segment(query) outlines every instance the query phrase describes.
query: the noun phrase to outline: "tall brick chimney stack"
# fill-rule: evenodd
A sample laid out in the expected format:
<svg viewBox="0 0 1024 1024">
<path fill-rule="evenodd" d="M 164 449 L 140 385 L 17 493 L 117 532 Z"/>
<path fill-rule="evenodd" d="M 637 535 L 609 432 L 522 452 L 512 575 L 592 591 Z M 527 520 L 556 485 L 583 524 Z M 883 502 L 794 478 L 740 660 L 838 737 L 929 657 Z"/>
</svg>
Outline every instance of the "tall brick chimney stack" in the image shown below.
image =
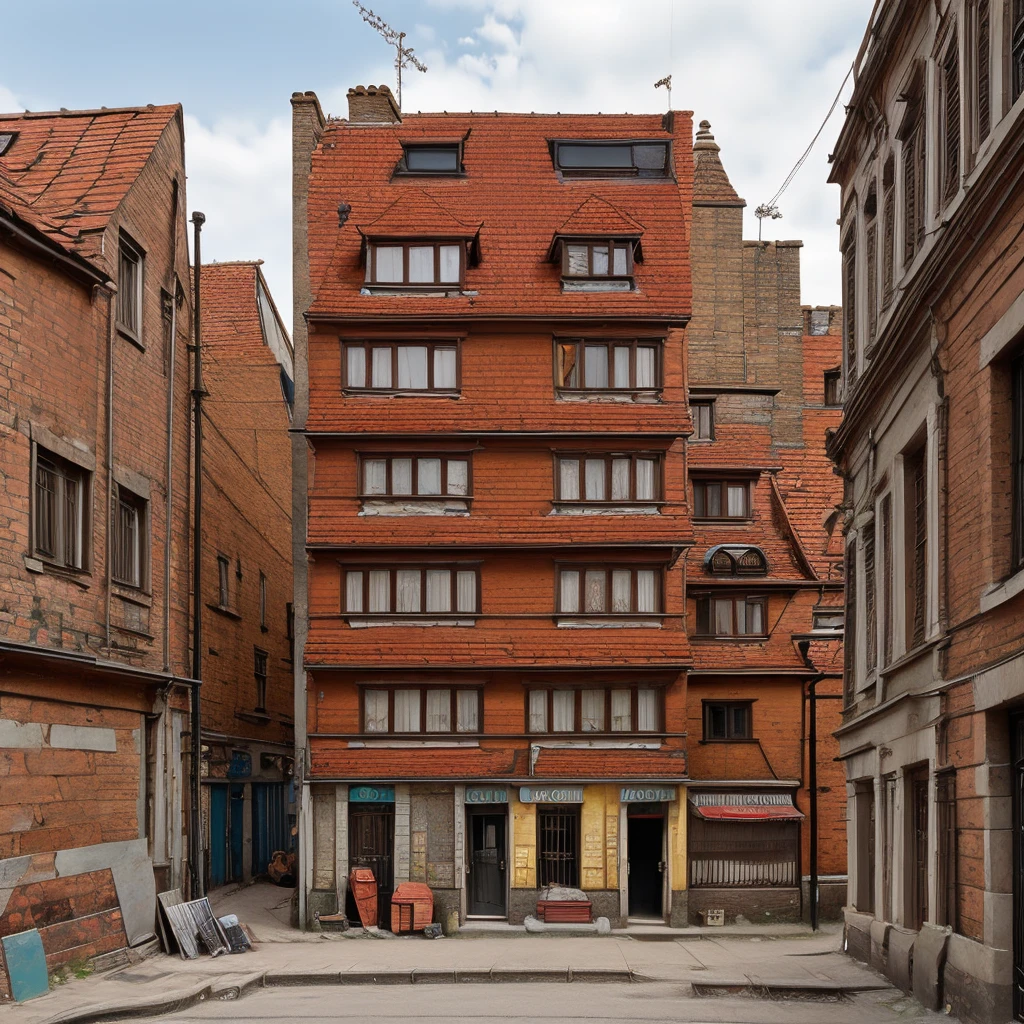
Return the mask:
<svg viewBox="0 0 1024 1024">
<path fill-rule="evenodd" d="M 349 115 L 348 120 L 352 123 L 400 123 L 402 119 L 399 108 L 391 91 L 386 85 L 376 86 L 365 86 L 360 85 L 347 91 Z"/>
</svg>

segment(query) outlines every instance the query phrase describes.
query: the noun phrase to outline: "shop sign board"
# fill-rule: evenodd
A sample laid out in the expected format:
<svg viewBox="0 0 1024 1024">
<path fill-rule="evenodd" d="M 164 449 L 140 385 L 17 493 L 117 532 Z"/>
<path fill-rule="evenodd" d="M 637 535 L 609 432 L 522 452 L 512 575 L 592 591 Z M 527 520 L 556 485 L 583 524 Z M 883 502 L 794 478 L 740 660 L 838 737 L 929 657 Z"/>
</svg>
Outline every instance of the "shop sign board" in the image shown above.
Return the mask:
<svg viewBox="0 0 1024 1024">
<path fill-rule="evenodd" d="M 482 787 L 466 787 L 465 794 L 465 804 L 497 804 L 508 803 L 507 787 Z"/>
<path fill-rule="evenodd" d="M 395 803 L 394 785 L 350 785 L 349 790 L 349 801 L 353 803 Z"/>
<path fill-rule="evenodd" d="M 521 786 L 520 791 L 520 801 L 524 803 L 583 803 L 583 787 L 545 786 L 537 787 Z"/>
<path fill-rule="evenodd" d="M 676 787 L 667 786 L 622 786 L 620 792 L 620 803 L 631 803 L 635 802 L 646 803 L 671 802 L 676 800 Z"/>
</svg>

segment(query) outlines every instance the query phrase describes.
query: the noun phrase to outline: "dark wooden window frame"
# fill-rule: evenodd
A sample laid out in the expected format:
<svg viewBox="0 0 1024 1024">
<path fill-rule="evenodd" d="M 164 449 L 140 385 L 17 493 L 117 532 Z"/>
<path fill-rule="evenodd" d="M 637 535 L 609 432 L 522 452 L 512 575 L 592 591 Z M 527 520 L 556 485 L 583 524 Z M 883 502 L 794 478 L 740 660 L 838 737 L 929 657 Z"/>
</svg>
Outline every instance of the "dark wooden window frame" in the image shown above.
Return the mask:
<svg viewBox="0 0 1024 1024">
<path fill-rule="evenodd" d="M 755 481 L 749 477 L 695 477 L 692 482 L 694 491 L 693 507 L 695 520 L 704 520 L 718 522 L 749 522 L 753 517 L 753 497 L 752 492 Z M 745 510 L 741 516 L 730 516 L 724 511 L 719 515 L 708 515 L 707 488 L 715 486 L 721 487 L 720 506 L 725 511 L 728 507 L 727 490 L 728 486 L 742 486 L 745 490 Z M 703 512 L 698 512 L 698 487 L 703 494 Z"/>
<path fill-rule="evenodd" d="M 635 249 L 640 239 L 636 236 L 600 238 L 594 237 L 574 237 L 562 236 L 560 240 L 562 278 L 570 280 L 614 280 L 633 281 L 635 272 Z M 578 274 L 570 271 L 569 246 L 582 246 L 587 248 L 588 270 L 587 274 Z M 602 273 L 594 270 L 594 248 L 606 247 L 608 251 L 608 270 Z M 614 273 L 614 251 L 616 247 L 626 249 L 626 273 Z"/>
<path fill-rule="evenodd" d="M 260 569 L 259 576 L 259 615 L 260 627 L 262 632 L 268 632 L 269 628 L 267 625 L 267 578 L 264 572 Z"/>
<path fill-rule="evenodd" d="M 874 794 L 874 781 L 869 779 L 855 782 L 855 808 L 857 827 L 857 844 L 856 848 L 857 884 L 854 903 L 860 913 L 874 913 L 875 867 L 875 844 L 876 812 Z"/>
<path fill-rule="evenodd" d="M 553 352 L 554 382 L 556 393 L 593 394 L 656 393 L 661 391 L 664 385 L 663 361 L 665 338 L 555 337 Z M 585 363 L 587 346 L 604 346 L 608 351 L 607 356 L 610 380 L 614 371 L 614 356 L 612 350 L 616 347 L 630 347 L 630 385 L 625 387 L 614 386 L 606 388 L 585 387 L 586 369 Z M 650 387 L 636 387 L 636 351 L 640 346 L 654 349 L 655 384 Z M 572 366 L 565 369 L 563 357 L 568 354 L 566 350 L 570 345 L 575 347 Z M 562 383 L 574 367 L 577 371 L 578 387 Z"/>
<path fill-rule="evenodd" d="M 857 299 L 857 259 L 856 222 L 848 231 L 842 246 L 843 291 L 843 347 L 847 394 L 858 378 Z"/>
<path fill-rule="evenodd" d="M 969 6 L 968 17 L 969 40 L 967 49 L 969 72 L 965 67 L 964 81 L 969 83 L 970 99 L 971 149 L 974 154 L 990 134 L 992 118 L 992 84 L 991 67 L 992 45 L 992 21 L 991 16 L 992 0 L 972 0 Z"/>
<path fill-rule="evenodd" d="M 341 346 L 343 391 L 358 395 L 375 395 L 406 394 L 425 395 L 434 394 L 448 396 L 460 393 L 462 384 L 462 338 L 397 339 L 343 339 Z M 370 353 L 373 348 L 388 348 L 392 349 L 391 362 L 392 387 L 375 387 L 368 383 L 360 386 L 350 384 L 348 380 L 348 351 L 354 348 L 362 349 L 365 354 L 365 380 L 372 381 L 372 357 Z M 427 373 L 428 386 L 423 389 L 397 387 L 398 371 L 398 350 L 403 347 L 428 348 Z M 434 386 L 434 352 L 436 348 L 455 348 L 456 375 L 454 388 L 438 388 Z"/>
<path fill-rule="evenodd" d="M 266 713 L 266 705 L 269 655 L 265 650 L 254 646 L 254 676 L 256 692 L 255 710 L 259 713 Z"/>
<path fill-rule="evenodd" d="M 440 683 L 431 685 L 396 683 L 381 684 L 367 683 L 359 687 L 360 734 L 369 737 L 394 736 L 457 736 L 465 738 L 475 737 L 484 733 L 484 690 L 483 686 Z M 398 732 L 394 730 L 395 714 L 395 693 L 399 690 L 411 690 L 420 692 L 420 729 L 416 732 Z M 450 693 L 450 718 L 453 728 L 446 731 L 427 731 L 427 692 L 447 689 Z M 369 690 L 388 692 L 388 730 L 367 731 L 365 694 Z M 470 692 L 477 695 L 477 729 L 470 731 L 458 731 L 457 695 L 461 692 Z"/>
<path fill-rule="evenodd" d="M 32 525 L 32 546 L 34 557 L 56 568 L 74 573 L 88 573 L 88 558 L 91 523 L 91 472 L 39 446 L 33 446 Z M 69 518 L 76 520 L 69 525 Z"/>
<path fill-rule="evenodd" d="M 217 554 L 218 572 L 218 607 L 225 609 L 231 609 L 230 564 L 230 560 L 227 555 Z"/>
<path fill-rule="evenodd" d="M 663 686 L 639 683 L 624 683 L 620 685 L 559 685 L 547 684 L 541 685 L 529 684 L 525 689 L 525 731 L 532 736 L 556 736 L 584 735 L 590 738 L 601 737 L 620 738 L 634 735 L 649 736 L 663 733 L 665 712 L 664 702 L 665 690 Z M 582 726 L 582 692 L 587 691 L 604 691 L 605 717 L 605 730 L 584 730 Z M 554 691 L 574 691 L 574 720 L 573 729 L 556 731 L 552 728 L 554 720 Z M 612 690 L 631 690 L 631 728 L 627 730 L 612 730 Z M 642 730 L 638 728 L 639 714 L 639 703 L 638 692 L 641 688 L 655 690 L 657 694 L 657 725 L 654 729 Z M 533 731 L 530 726 L 530 696 L 534 691 L 547 694 L 545 717 L 546 729 Z"/>
<path fill-rule="evenodd" d="M 832 407 L 842 406 L 841 392 L 842 372 L 841 368 L 837 368 L 830 370 L 824 371 L 823 380 L 823 393 L 824 405 Z"/>
<path fill-rule="evenodd" d="M 958 826 L 956 779 L 957 774 L 955 768 L 944 768 L 936 773 L 936 801 L 938 855 L 936 859 L 938 871 L 937 890 L 937 924 L 951 926 L 954 932 L 959 932 L 958 874 L 957 869 L 959 831 Z"/>
<path fill-rule="evenodd" d="M 358 453 L 358 497 L 362 500 L 396 500 L 413 501 L 456 500 L 470 502 L 473 496 L 473 463 L 472 452 L 468 450 L 392 451 L 384 452 L 363 451 Z M 442 494 L 418 494 L 418 463 L 418 459 L 441 459 L 441 481 L 443 490 Z M 412 459 L 412 494 L 394 494 L 393 489 L 393 473 L 392 462 L 396 459 Z M 366 461 L 386 461 L 386 492 L 377 494 L 367 493 L 365 481 L 365 465 Z M 467 461 L 467 495 L 447 494 L 448 472 L 448 461 Z"/>
<path fill-rule="evenodd" d="M 119 236 L 118 265 L 118 290 L 115 297 L 116 315 L 117 331 L 141 346 L 143 335 L 143 313 L 145 258 L 145 251 L 132 238 L 122 231 Z M 125 279 L 131 277 L 131 288 Z"/>
<path fill-rule="evenodd" d="M 663 180 L 672 177 L 672 142 L 664 139 L 565 139 L 554 141 L 552 145 L 555 169 L 564 177 L 583 177 L 594 178 L 625 177 L 643 179 Z M 630 148 L 630 166 L 602 167 L 598 166 L 586 167 L 563 166 L 560 156 L 560 149 L 564 146 L 572 146 Z M 663 173 L 643 173 L 637 165 L 633 146 L 646 146 L 656 145 L 665 147 L 665 160 Z"/>
<path fill-rule="evenodd" d="M 111 579 L 121 586 L 139 590 L 148 590 L 149 512 L 149 502 L 126 488 L 115 484 L 115 493 L 111 502 L 113 518 L 111 540 Z"/>
<path fill-rule="evenodd" d="M 342 614 L 348 618 L 367 618 L 390 617 L 405 619 L 467 618 L 479 616 L 481 612 L 481 576 L 479 563 L 426 563 L 419 562 L 407 564 L 346 564 L 342 571 Z M 425 609 L 427 589 L 426 572 L 440 569 L 450 573 L 450 594 L 452 611 L 399 612 L 394 610 L 397 604 L 397 572 L 402 571 L 418 571 L 420 575 L 420 606 Z M 369 573 L 377 571 L 389 571 L 389 611 L 350 611 L 345 606 L 347 599 L 347 573 L 352 572 L 362 572 L 362 604 L 364 610 L 369 608 Z M 474 572 L 476 579 L 475 590 L 476 606 L 474 611 L 457 611 L 457 572 Z"/>
<path fill-rule="evenodd" d="M 1009 31 L 1010 99 L 1012 105 L 1024 91 L 1024 0 L 1012 0 L 1009 12 Z"/>
<path fill-rule="evenodd" d="M 1024 569 L 1024 352 L 1020 352 L 1010 363 L 1011 383 L 1011 458 L 1012 462 L 1011 483 L 1012 491 L 1010 503 L 1012 522 L 1011 574 Z"/>
<path fill-rule="evenodd" d="M 878 313 L 878 221 L 877 216 L 878 208 L 876 183 L 872 182 L 864 205 L 865 229 L 865 304 L 867 308 L 867 325 L 866 350 L 870 351 L 876 336 Z"/>
<path fill-rule="evenodd" d="M 892 301 L 895 284 L 895 234 L 896 216 L 895 193 L 895 165 L 893 156 L 889 156 L 883 169 L 882 232 L 882 276 L 881 307 L 886 310 Z"/>
<path fill-rule="evenodd" d="M 702 743 L 739 742 L 756 742 L 753 731 L 753 710 L 754 700 L 702 700 Z M 714 709 L 725 709 L 725 734 L 720 736 L 712 734 L 713 730 L 711 720 Z M 746 712 L 741 730 L 737 730 L 730 713 L 742 709 Z"/>
<path fill-rule="evenodd" d="M 364 285 L 371 288 L 382 290 L 396 289 L 404 291 L 426 291 L 435 292 L 439 290 L 452 291 L 464 289 L 468 255 L 468 241 L 464 238 L 386 239 L 382 238 L 366 242 L 366 271 Z M 402 281 L 376 281 L 376 252 L 378 248 L 402 248 Z M 422 248 L 433 247 L 433 282 L 409 282 L 410 248 Z M 440 281 L 440 250 L 441 246 L 457 246 L 459 251 L 459 272 L 457 281 Z"/>
<path fill-rule="evenodd" d="M 626 504 L 660 505 L 664 503 L 663 478 L 664 451 L 611 452 L 582 450 L 562 450 L 554 453 L 554 503 L 572 506 L 615 506 Z M 612 495 L 612 464 L 614 459 L 630 459 L 630 497 L 619 499 L 589 499 L 585 497 L 586 470 L 585 466 L 586 460 L 603 460 L 605 464 L 605 494 Z M 561 463 L 562 459 L 578 461 L 579 465 L 578 474 L 578 491 L 581 496 L 575 499 L 563 497 L 561 491 Z M 637 460 L 652 460 L 655 464 L 653 472 L 653 498 L 637 498 Z"/>
<path fill-rule="evenodd" d="M 731 591 L 725 592 L 719 591 L 696 594 L 697 608 L 694 636 L 703 639 L 736 639 L 740 640 L 763 639 L 771 634 L 768 628 L 768 596 L 762 592 L 746 592 L 738 593 Z M 757 633 L 749 632 L 740 633 L 735 632 L 736 620 L 736 604 L 742 601 L 747 608 L 753 605 L 760 605 L 763 630 Z M 715 631 L 714 626 L 713 601 L 730 601 L 733 606 L 730 616 L 730 633 L 720 633 Z M 749 621 L 749 612 L 745 610 L 745 621 Z"/>
<path fill-rule="evenodd" d="M 692 399 L 690 403 L 694 429 L 690 441 L 715 441 L 715 399 Z M 706 419 L 706 430 L 701 430 L 704 425 L 701 421 Z"/>
<path fill-rule="evenodd" d="M 565 618 L 591 618 L 598 617 L 614 619 L 637 618 L 642 620 L 664 616 L 664 589 L 665 577 L 664 566 L 660 564 L 642 565 L 630 564 L 555 562 L 555 597 L 556 615 Z M 610 610 L 612 602 L 612 573 L 618 571 L 630 571 L 630 608 L 635 609 L 638 603 L 638 592 L 637 571 L 651 571 L 655 573 L 655 603 L 657 610 L 653 612 L 616 612 Z M 585 598 L 585 577 L 587 572 L 602 572 L 606 574 L 605 585 L 606 611 L 597 612 L 584 610 Z M 564 611 L 561 607 L 561 576 L 563 571 L 576 571 L 580 574 L 579 611 Z"/>
<path fill-rule="evenodd" d="M 906 648 L 909 652 L 925 642 L 927 633 L 928 597 L 927 562 L 928 543 L 928 481 L 926 444 L 923 440 L 919 446 L 904 455 L 904 543 L 905 567 L 904 580 L 906 619 Z"/>
<path fill-rule="evenodd" d="M 904 268 L 909 268 L 924 243 L 927 178 L 926 173 L 927 163 L 923 74 L 919 75 L 907 93 L 906 110 L 898 135 L 901 141 L 902 205 Z"/>
<path fill-rule="evenodd" d="M 955 30 L 941 51 L 942 55 L 938 65 L 941 82 L 941 106 L 940 110 L 942 147 L 942 161 L 940 194 L 942 202 L 948 202 L 959 192 L 961 172 L 962 130 L 959 40 Z"/>
</svg>

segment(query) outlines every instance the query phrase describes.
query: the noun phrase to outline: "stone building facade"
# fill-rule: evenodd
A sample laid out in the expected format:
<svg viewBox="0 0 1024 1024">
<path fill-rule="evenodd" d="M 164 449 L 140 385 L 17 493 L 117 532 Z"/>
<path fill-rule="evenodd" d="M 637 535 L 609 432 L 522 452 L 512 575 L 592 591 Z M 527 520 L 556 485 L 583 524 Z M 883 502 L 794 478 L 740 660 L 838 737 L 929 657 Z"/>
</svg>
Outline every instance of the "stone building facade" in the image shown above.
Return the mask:
<svg viewBox="0 0 1024 1024">
<path fill-rule="evenodd" d="M 188 744 L 189 341 L 191 320 L 181 108 L 152 107 L 0 116 L 0 673 L 0 935 L 38 928 L 50 968 L 138 944 L 154 933 L 155 890 L 184 884 L 186 873 L 185 755 Z"/>
<path fill-rule="evenodd" d="M 843 721 L 838 733 L 848 783 L 851 885 L 846 917 L 850 953 L 873 962 L 931 1007 L 949 1005 L 961 1019 L 991 1022 L 1024 1019 L 1021 803 L 1024 786 L 1024 562 L 1024 304 L 1020 255 L 1024 207 L 1024 9 L 982 0 L 947 0 L 934 4 L 879 4 L 857 58 L 855 91 L 834 158 L 832 180 L 842 185 L 841 237 L 847 317 L 844 360 L 845 420 L 831 441 L 831 452 L 845 478 L 849 637 Z"/>
</svg>

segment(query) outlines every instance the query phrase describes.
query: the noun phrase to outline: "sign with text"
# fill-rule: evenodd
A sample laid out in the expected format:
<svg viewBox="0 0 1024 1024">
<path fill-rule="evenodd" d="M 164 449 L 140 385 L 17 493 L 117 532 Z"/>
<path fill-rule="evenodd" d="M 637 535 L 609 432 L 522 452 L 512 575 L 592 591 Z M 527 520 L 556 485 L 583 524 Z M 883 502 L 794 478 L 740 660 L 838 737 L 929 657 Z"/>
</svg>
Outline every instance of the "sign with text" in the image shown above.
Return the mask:
<svg viewBox="0 0 1024 1024">
<path fill-rule="evenodd" d="M 620 802 L 625 803 L 637 802 L 644 803 L 669 802 L 676 800 L 676 787 L 652 786 L 622 786 L 620 792 Z"/>
<path fill-rule="evenodd" d="M 466 787 L 465 794 L 465 803 L 474 805 L 483 804 L 499 804 L 508 802 L 507 787 Z"/>
<path fill-rule="evenodd" d="M 583 787 L 549 786 L 530 787 L 524 786 L 520 788 L 520 801 L 524 803 L 583 803 Z"/>
<path fill-rule="evenodd" d="M 349 801 L 355 803 L 395 803 L 395 793 L 394 786 L 388 785 L 351 785 L 349 789 Z"/>
</svg>

